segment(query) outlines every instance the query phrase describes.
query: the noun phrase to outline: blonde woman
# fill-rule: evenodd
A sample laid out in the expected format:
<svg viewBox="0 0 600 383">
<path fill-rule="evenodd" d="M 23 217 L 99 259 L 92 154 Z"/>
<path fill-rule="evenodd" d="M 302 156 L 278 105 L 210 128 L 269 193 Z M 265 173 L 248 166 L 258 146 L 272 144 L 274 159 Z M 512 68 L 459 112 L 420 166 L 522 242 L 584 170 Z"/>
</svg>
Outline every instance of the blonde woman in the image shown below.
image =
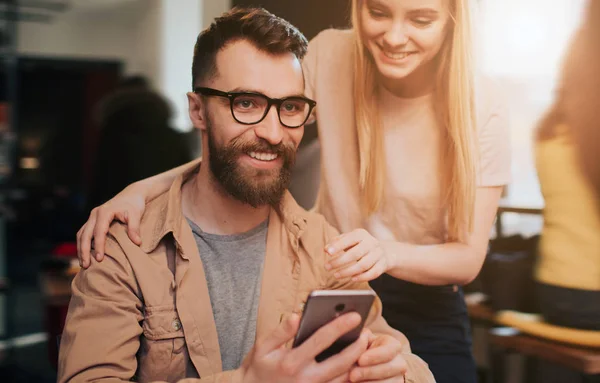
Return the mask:
<svg viewBox="0 0 600 383">
<path fill-rule="evenodd" d="M 318 101 L 317 118 L 322 155 L 321 184 L 316 208 L 343 234 L 325 248 L 332 258 L 327 267 L 336 277 L 370 281 L 384 302 L 384 315 L 391 325 L 407 334 L 414 351 L 428 363 L 438 382 L 476 382 L 475 367 L 472 357 L 467 313 L 460 285 L 466 284 L 477 275 L 483 262 L 502 187 L 509 182 L 510 172 L 507 122 L 503 105 L 495 99 L 497 93 L 482 79 L 476 81 L 472 55 L 469 0 L 352 0 L 353 29 L 347 30 L 326 30 L 311 41 L 304 65 L 307 95 Z M 95 238 L 96 259 L 101 261 L 105 234 L 113 218 L 128 223 L 131 239 L 139 241 L 137 229 L 146 202 L 167 188 L 175 175 L 183 170 L 179 168 L 132 185 L 106 204 L 95 210 L 77 235 L 83 266 L 90 265 L 90 241 Z"/>
</svg>

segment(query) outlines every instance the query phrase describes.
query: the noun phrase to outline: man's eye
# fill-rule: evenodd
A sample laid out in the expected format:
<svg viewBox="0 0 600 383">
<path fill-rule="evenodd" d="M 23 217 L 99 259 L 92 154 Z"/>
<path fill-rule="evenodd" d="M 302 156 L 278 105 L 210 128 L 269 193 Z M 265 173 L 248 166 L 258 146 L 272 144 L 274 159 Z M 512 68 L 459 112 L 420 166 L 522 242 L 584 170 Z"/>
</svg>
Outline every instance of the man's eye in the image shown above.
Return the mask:
<svg viewBox="0 0 600 383">
<path fill-rule="evenodd" d="M 242 99 L 240 100 L 236 100 L 235 105 L 237 107 L 239 107 L 243 109 L 247 109 L 251 108 L 255 106 L 255 104 L 252 100 L 246 99 Z"/>
<path fill-rule="evenodd" d="M 292 112 L 298 110 L 298 106 L 291 103 L 287 103 L 283 105 L 284 110 L 290 112 Z"/>
</svg>

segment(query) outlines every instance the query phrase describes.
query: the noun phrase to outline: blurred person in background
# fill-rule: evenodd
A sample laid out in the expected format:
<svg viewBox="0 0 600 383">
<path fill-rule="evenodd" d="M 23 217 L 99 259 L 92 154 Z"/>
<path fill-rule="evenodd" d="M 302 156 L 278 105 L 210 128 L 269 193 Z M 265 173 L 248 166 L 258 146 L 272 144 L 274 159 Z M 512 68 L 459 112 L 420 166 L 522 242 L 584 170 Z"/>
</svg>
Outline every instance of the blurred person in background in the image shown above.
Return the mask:
<svg viewBox="0 0 600 383">
<path fill-rule="evenodd" d="M 538 127 L 536 142 L 536 161 L 541 190 L 545 200 L 544 219 L 536 275 L 539 286 L 540 309 L 545 320 L 556 325 L 583 329 L 600 331 L 600 1 L 590 1 L 584 23 L 574 36 L 566 55 L 556 101 Z"/>
<path fill-rule="evenodd" d="M 105 202 L 128 185 L 132 183 L 183 164 L 192 160 L 191 151 L 182 134 L 175 131 L 170 125 L 171 109 L 166 99 L 151 89 L 146 79 L 140 76 L 132 76 L 122 80 L 116 90 L 99 103 L 98 112 L 100 135 L 94 171 L 94 180 L 88 203 L 90 209 Z"/>
<path fill-rule="evenodd" d="M 391 325 L 408 335 L 415 353 L 427 361 L 438 383 L 476 382 L 475 364 L 472 356 L 468 316 L 461 286 L 475 278 L 481 269 L 502 189 L 510 180 L 510 157 L 507 113 L 498 91 L 489 81 L 477 75 L 473 61 L 472 1 L 467 0 L 352 0 L 352 30 L 325 30 L 311 41 L 303 64 L 308 96 L 318 101 L 317 119 L 321 149 L 321 182 L 316 208 L 331 224 L 344 233 L 326 246 L 331 261 L 325 266 L 338 278 L 351 277 L 358 281 L 369 280 L 384 302 L 384 316 Z M 113 218 L 128 223 L 131 239 L 139 243 L 138 227 L 146 203 L 165 190 L 183 169 L 179 168 L 132 185 L 108 203 L 94 210 L 78 234 L 81 261 L 85 268 L 90 264 L 90 243 L 94 237 L 96 260 L 102 260 L 105 234 Z"/>
</svg>

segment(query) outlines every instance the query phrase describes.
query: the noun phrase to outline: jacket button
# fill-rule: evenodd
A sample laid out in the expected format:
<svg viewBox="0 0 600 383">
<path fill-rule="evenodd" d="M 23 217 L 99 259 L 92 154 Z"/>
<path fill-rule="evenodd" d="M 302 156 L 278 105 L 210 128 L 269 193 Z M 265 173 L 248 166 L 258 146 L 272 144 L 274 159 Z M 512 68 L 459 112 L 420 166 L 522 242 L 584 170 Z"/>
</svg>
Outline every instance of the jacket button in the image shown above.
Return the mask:
<svg viewBox="0 0 600 383">
<path fill-rule="evenodd" d="M 178 319 L 174 319 L 176 320 L 173 320 L 172 324 L 172 328 L 177 331 L 181 329 L 181 324 L 179 320 Z"/>
</svg>

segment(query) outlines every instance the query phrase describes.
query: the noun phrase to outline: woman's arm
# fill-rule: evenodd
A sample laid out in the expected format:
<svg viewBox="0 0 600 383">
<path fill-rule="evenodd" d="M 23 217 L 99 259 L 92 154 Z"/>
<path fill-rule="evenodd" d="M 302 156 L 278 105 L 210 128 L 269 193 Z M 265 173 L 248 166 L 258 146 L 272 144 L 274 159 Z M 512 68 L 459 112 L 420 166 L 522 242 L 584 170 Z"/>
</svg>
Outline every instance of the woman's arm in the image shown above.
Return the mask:
<svg viewBox="0 0 600 383">
<path fill-rule="evenodd" d="M 474 228 L 466 243 L 449 243 L 437 245 L 416 245 L 393 241 L 380 242 L 364 230 L 358 230 L 342 235 L 326 247 L 326 251 L 335 257 L 329 263 L 329 268 L 333 270 L 339 278 L 352 277 L 358 280 L 373 280 L 384 272 L 396 278 L 424 285 L 441 285 L 456 284 L 463 285 L 469 283 L 478 275 L 486 255 L 490 232 L 492 227 L 501 195 L 502 187 L 479 187 L 476 193 Z"/>
<path fill-rule="evenodd" d="M 463 285 L 469 283 L 478 275 L 486 256 L 491 228 L 493 224 L 502 190 L 501 186 L 490 188 L 479 188 L 476 193 L 476 201 L 473 233 L 469 237 L 467 243 L 448 243 L 439 245 L 423 246 L 394 242 L 384 245 L 391 261 L 387 273 L 397 278 L 408 281 L 425 285 L 435 285 L 456 284 Z"/>
<path fill-rule="evenodd" d="M 91 259 L 92 240 L 94 244 L 95 259 L 101 262 L 103 258 L 106 235 L 112 222 L 117 220 L 127 225 L 128 236 L 136 244 L 141 244 L 141 238 L 139 232 L 139 227 L 145 208 L 145 204 L 151 201 L 169 188 L 173 181 L 178 175 L 192 170 L 198 165 L 200 158 L 173 169 L 134 183 L 128 186 L 113 198 L 102 205 L 93 209 L 87 221 L 77 233 L 77 248 L 80 265 L 85 268 L 89 267 Z"/>
</svg>

